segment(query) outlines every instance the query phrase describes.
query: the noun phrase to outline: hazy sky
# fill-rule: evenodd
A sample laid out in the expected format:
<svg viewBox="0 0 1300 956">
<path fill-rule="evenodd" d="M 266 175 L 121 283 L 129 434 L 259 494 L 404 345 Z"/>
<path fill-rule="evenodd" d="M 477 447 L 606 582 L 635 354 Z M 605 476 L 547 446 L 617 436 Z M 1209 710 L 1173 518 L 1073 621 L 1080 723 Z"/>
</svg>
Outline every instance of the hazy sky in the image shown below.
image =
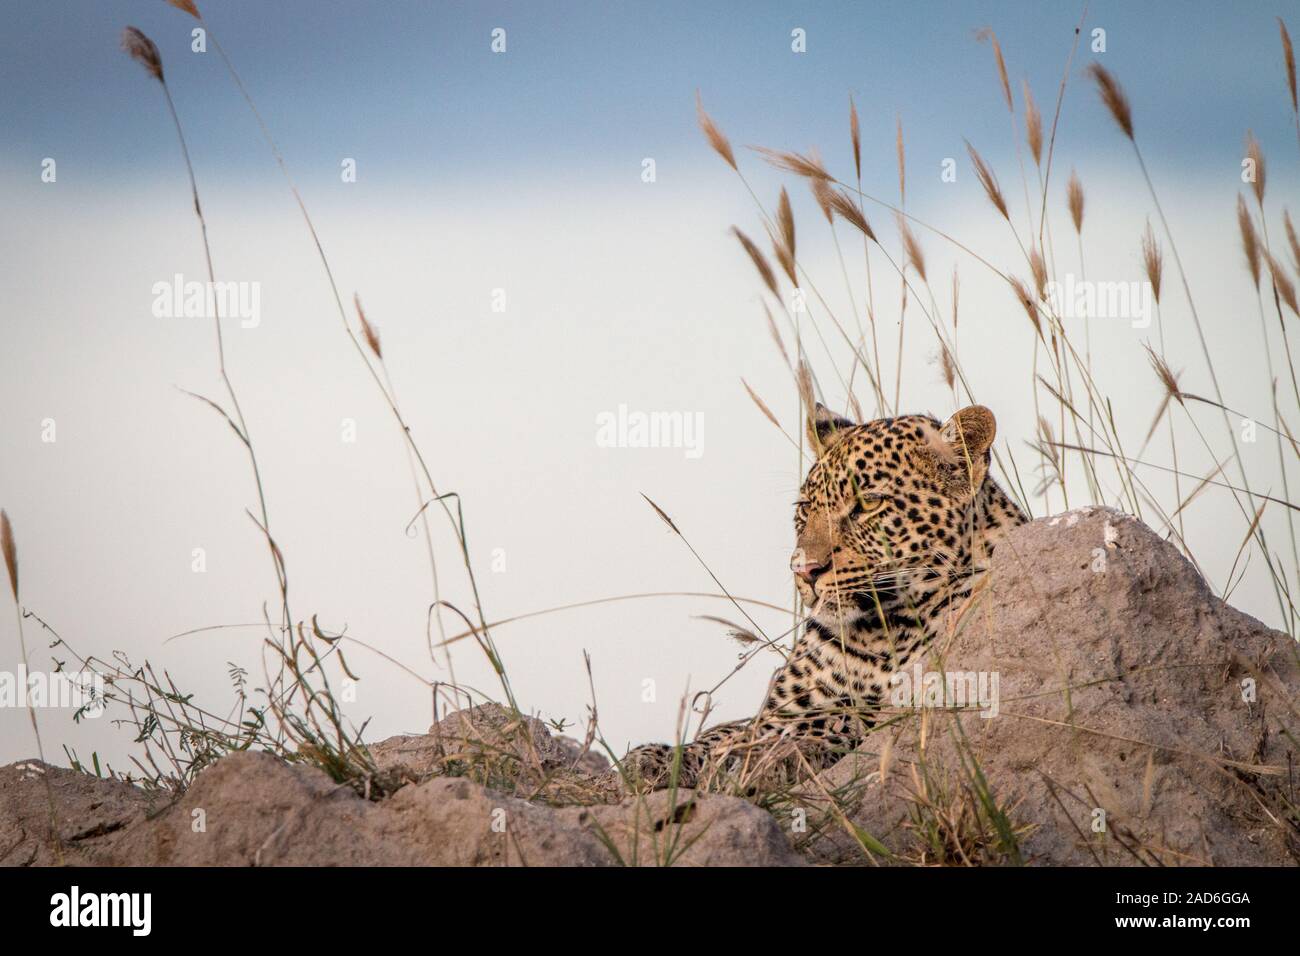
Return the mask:
<svg viewBox="0 0 1300 956">
<path fill-rule="evenodd" d="M 990 48 L 974 32 L 992 26 L 1002 43 L 1021 121 L 1020 81 L 1028 80 L 1049 125 L 1080 8 L 1064 4 L 210 2 L 201 5 L 276 137 L 320 232 L 344 297 L 359 293 L 381 334 L 393 381 L 441 489 L 459 492 L 489 620 L 608 595 L 717 588 L 640 497 L 663 506 L 731 592 L 778 604 L 789 602 L 789 514 L 799 486 L 794 450 L 744 395 L 742 376 L 794 430 L 794 393 L 763 322 L 758 283 L 728 227 L 763 236 L 754 200 L 698 133 L 695 92 L 735 144 L 743 173 L 768 209 L 783 182 L 792 190 L 804 267 L 847 325 L 865 297 L 861 241 L 841 226 L 853 305 L 827 228 L 803 184 L 768 169 L 746 144 L 819 151 L 835 174 L 851 179 L 848 95 L 862 113 L 864 191 L 896 200 L 895 121 L 904 125 L 909 209 L 1019 276 L 1027 272 L 1013 238 L 985 201 L 964 152 L 967 137 L 994 167 L 1023 230 L 1025 187 Z M 398 431 L 344 333 L 309 237 L 253 119 L 215 52 L 191 53 L 192 19 L 160 2 L 47 2 L 24 4 L 0 37 L 3 330 L 0 362 L 0 499 L 18 535 L 24 602 L 83 652 L 148 658 L 220 711 L 229 704 L 227 661 L 259 673 L 257 628 L 227 629 L 164 644 L 187 628 L 255 622 L 276 593 L 262 539 L 243 511 L 256 503 L 243 451 L 218 417 L 177 388 L 221 398 L 211 321 L 155 315 L 155 283 L 203 278 L 203 253 L 182 160 L 160 87 L 118 49 L 120 28 L 134 23 L 158 42 L 197 173 L 218 279 L 258 284 L 260 322 L 226 325 L 227 361 L 262 462 L 273 529 L 288 563 L 295 612 L 368 641 L 429 679 L 446 679 L 424 651 L 430 585 L 421 543 L 403 532 L 417 507 Z M 1059 274 L 1079 270 L 1063 201 L 1064 177 L 1076 167 L 1089 195 L 1083 247 L 1089 279 L 1138 280 L 1138 236 L 1154 210 L 1131 153 L 1081 71 L 1094 58 L 1116 72 L 1132 98 L 1137 132 L 1178 244 L 1229 405 L 1265 417 L 1270 394 L 1254 292 L 1241 261 L 1234 212 L 1246 129 L 1254 129 L 1268 158 L 1269 231 L 1281 237 L 1280 202 L 1300 202 L 1300 171 L 1272 5 L 1093 3 L 1065 92 L 1048 204 Z M 714 685 L 734 666 L 739 649 L 697 614 L 740 615 L 723 601 L 653 598 L 504 625 L 496 635 L 522 707 L 579 722 L 588 698 L 582 651 L 591 652 L 602 727 L 617 746 L 671 735 L 682 691 Z M 999 279 L 931 234 L 921 232 L 940 311 L 948 316 L 952 265 L 961 269 L 959 352 L 978 398 L 998 414 L 1004 447 L 1030 473 L 1032 341 L 1026 319 Z M 1161 397 L 1141 347 L 1155 332 L 1117 321 L 1093 329 L 1097 374 L 1136 449 Z M 420 682 L 356 647 L 348 658 L 362 678 L 349 711 L 375 738 L 428 727 L 428 693 Z M 603 448 L 597 418 L 623 407 L 702 420 L 698 458 L 681 448 Z M 1220 593 L 1245 526 L 1228 496 L 1211 494 L 1188 510 L 1189 538 Z M 902 404 L 946 417 L 954 405 L 935 364 L 935 342 L 914 304 L 908 311 Z M 1170 360 L 1191 392 L 1211 389 L 1171 262 L 1163 317 Z M 48 757 L 66 743 L 124 766 L 130 735 L 106 722 L 75 728 L 64 712 L 40 714 Z M 775 658 L 750 665 L 717 694 L 720 718 L 752 713 Z M 1278 610 L 1257 557 L 1232 602 L 1275 624 Z M 35 752 L 25 713 L 0 709 L 0 761 Z M 468 601 L 456 553 L 439 515 L 435 537 L 449 598 Z M 1265 439 L 1243 451 L 1256 482 L 1281 495 L 1275 448 Z M 897 281 L 875 259 L 882 337 L 897 335 Z M 466 641 L 455 651 L 458 678 L 495 691 L 480 653 Z M 828 400 L 843 408 L 844 391 L 819 345 L 809 346 Z M 0 615 L 0 670 L 18 667 L 15 623 Z M 1204 475 L 1210 459 L 1186 427 L 1183 467 Z M 28 621 L 32 666 L 48 667 L 47 636 Z M 866 210 L 894 253 L 899 243 L 888 212 Z M 788 626 L 789 612 L 753 612 L 770 634 Z M 1222 455 L 1222 420 L 1194 411 Z M 1287 525 L 1271 511 L 1264 524 L 1279 543 Z M 1091 52 L 1091 29 L 1105 29 L 1106 52 Z M 1152 473 L 1151 485 L 1169 504 L 1170 482 Z M 806 31 L 806 53 L 791 52 L 793 29 Z M 491 52 L 493 29 L 506 30 L 506 52 Z M 825 324 L 840 369 L 849 356 Z M 939 178 L 951 156 L 957 181 Z"/>
</svg>

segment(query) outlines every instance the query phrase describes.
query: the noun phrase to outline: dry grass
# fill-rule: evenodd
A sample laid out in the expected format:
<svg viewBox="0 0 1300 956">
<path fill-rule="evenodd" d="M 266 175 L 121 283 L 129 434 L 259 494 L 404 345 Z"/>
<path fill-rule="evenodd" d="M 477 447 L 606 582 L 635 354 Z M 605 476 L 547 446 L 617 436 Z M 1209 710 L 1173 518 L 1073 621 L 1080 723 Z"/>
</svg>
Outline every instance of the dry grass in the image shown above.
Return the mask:
<svg viewBox="0 0 1300 956">
<path fill-rule="evenodd" d="M 1245 145 L 1245 153 L 1253 168 L 1254 176 L 1252 183 L 1252 189 L 1258 203 L 1262 206 L 1264 199 L 1266 180 L 1266 169 L 1265 160 L 1259 143 L 1252 131 L 1247 131 Z"/>
<path fill-rule="evenodd" d="M 1076 172 L 1072 169 L 1067 188 L 1067 204 L 1072 223 L 1076 232 L 1081 235 L 1084 215 L 1085 197 L 1082 185 Z"/>
<path fill-rule="evenodd" d="M 920 277 L 923 282 L 927 281 L 925 256 L 920 244 L 903 216 L 899 215 L 897 219 L 897 224 L 907 261 Z"/>
<path fill-rule="evenodd" d="M 1280 612 L 1294 634 L 1293 592 L 1300 583 L 1300 567 L 1286 565 L 1265 540 L 1263 498 L 1253 493 L 1229 424 L 1227 449 L 1217 450 L 1191 412 L 1192 401 L 1162 352 L 1143 346 L 1165 395 L 1146 435 L 1149 441 L 1160 421 L 1180 412 L 1215 461 L 1234 462 L 1240 483 L 1201 481 L 1189 498 L 1165 503 L 1143 483 L 1139 462 L 1124 452 L 1125 416 L 1137 420 L 1140 410 L 1120 408 L 1094 376 L 1090 344 L 1080 353 L 1072 330 L 1046 296 L 1047 284 L 1068 266 L 1052 249 L 1044 213 L 1035 225 L 1034 212 L 1047 208 L 1056 124 L 1046 144 L 1041 113 L 1024 83 L 1025 142 L 1040 173 L 1036 201 L 1024 183 L 1030 231 L 1011 228 L 1013 209 L 991 165 L 967 142 L 972 168 L 991 206 L 1016 236 L 1032 285 L 986 261 L 945 231 L 906 214 L 907 183 L 902 120 L 896 122 L 899 205 L 882 201 L 834 175 L 817 154 L 753 147 L 765 163 L 806 180 L 832 231 L 838 218 L 863 235 L 869 289 L 871 250 L 883 255 L 898 280 L 898 369 L 892 403 L 882 383 L 890 354 L 875 341 L 876 309 L 887 315 L 890 307 L 868 299 L 872 334 L 849 335 L 828 305 L 822 311 L 849 348 L 851 369 L 862 365 L 871 388 L 857 396 L 837 367 L 847 405 L 874 401 L 878 415 L 901 412 L 902 335 L 909 302 L 930 321 L 946 385 L 956 398 L 976 399 L 954 343 L 945 337 L 917 230 L 923 230 L 1003 278 L 1031 323 L 1035 358 L 1030 380 L 1039 428 L 1038 468 L 1066 499 L 1067 467 L 1077 467 L 1098 500 L 1102 495 L 1099 473 L 1110 467 L 1116 476 L 1108 493 L 1140 514 L 1144 507 L 1167 523 L 1211 484 L 1231 494 L 1244 521 L 1244 540 L 1275 586 Z M 20 609 L 19 623 L 32 618 L 82 666 L 106 676 L 107 700 L 136 732 L 142 752 L 125 778 L 174 793 L 183 790 L 203 768 L 230 752 L 256 748 L 315 765 L 369 798 L 381 798 L 412 779 L 380 766 L 336 701 L 326 673 L 331 666 L 350 674 L 342 649 L 351 637 L 289 614 L 287 563 L 272 535 L 253 445 L 226 372 L 218 322 L 219 366 L 227 386 L 230 412 L 218 405 L 248 453 L 261 509 L 254 521 L 271 554 L 282 599 L 281 621 L 265 621 L 267 662 L 256 706 L 242 673 L 231 672 L 236 708 L 224 715 L 199 704 L 150 664 L 80 655 L 31 610 Z M 849 834 L 860 857 L 875 863 L 891 852 L 853 823 L 853 813 L 880 777 L 906 773 L 911 793 L 911 847 L 899 861 L 923 865 L 1022 863 L 1019 846 L 1027 830 L 989 789 L 968 747 L 961 775 L 944 775 L 924 761 L 899 769 L 883 751 L 879 766 L 832 785 L 821 773 L 827 758 L 790 743 L 778 747 L 743 747 L 703 769 L 701 788 L 747 796 L 778 814 L 802 807 L 813 817 L 809 840 L 836 827 Z M 351 325 L 315 228 L 277 148 L 228 58 L 220 51 L 295 196 L 323 264 L 346 331 L 405 438 L 420 520 L 436 504 L 454 529 L 475 607 L 466 612 L 442 600 L 429 526 L 424 525 L 441 647 L 463 638 L 476 641 L 500 678 L 511 717 L 491 739 L 474 731 L 444 742 L 435 774 L 463 775 L 496 789 L 554 803 L 583 803 L 609 798 L 604 785 L 549 764 L 516 701 L 476 590 L 458 497 L 439 491 L 398 405 L 377 331 L 354 294 L 357 329 Z M 1247 131 L 1246 152 L 1257 173 L 1252 188 L 1262 228 L 1239 195 L 1237 213 L 1246 265 L 1257 288 L 1267 265 L 1281 322 L 1283 304 L 1299 318 L 1295 285 L 1285 265 L 1269 250 L 1265 220 L 1265 163 L 1259 141 Z M 1158 302 L 1165 287 L 1165 247 L 1186 294 L 1216 398 L 1197 400 L 1228 413 L 1177 251 L 1140 150 L 1136 157 L 1163 232 L 1163 246 L 1150 222 L 1140 237 L 1141 266 Z M 773 215 L 758 207 L 779 269 L 791 285 L 799 285 L 795 215 L 784 187 Z M 126 52 L 162 85 L 185 156 L 205 248 L 206 228 L 184 138 L 156 45 L 136 28 L 126 28 L 122 42 Z M 765 302 L 769 331 L 792 375 L 802 409 L 810 415 L 823 389 L 805 356 L 799 328 L 792 358 Z M 1116 77 L 1096 62 L 1087 68 L 1107 112 L 1137 151 L 1132 105 Z M 745 617 L 743 626 L 715 617 L 747 645 L 742 667 L 764 650 L 778 652 L 783 635 L 770 638 L 715 575 L 719 589 Z M 785 310 L 776 273 L 763 252 L 738 226 L 732 229 L 767 293 Z M 708 146 L 743 180 L 743 173 L 730 141 L 696 98 L 696 116 Z M 894 214 L 901 257 L 889 256 L 865 214 L 868 201 Z M 1065 188 L 1066 207 L 1083 256 L 1084 190 L 1073 169 Z M 15 603 L 18 599 L 17 549 L 7 515 L 0 511 L 0 541 Z M 998 92 L 1012 115 L 1015 111 L 1004 53 L 995 33 L 978 34 L 994 51 Z M 1281 408 L 1272 415 L 1284 477 L 1299 455 Z M 853 176 L 860 185 L 863 151 L 858 111 L 850 97 L 849 138 Z M 1009 446 L 998 459 L 1004 485 L 1030 504 Z M 1294 54 L 1285 24 L 1279 20 L 1292 113 L 1297 113 Z M 430 687 L 435 706 L 464 704 L 466 691 L 452 684 Z M 711 576 L 713 572 L 668 513 L 645 499 Z M 1300 246 L 1288 212 L 1282 214 L 1294 267 L 1300 271 Z M 772 408 L 741 380 L 759 412 L 790 437 Z M 583 754 L 600 738 L 593 695 Z M 463 633 L 448 636 L 441 622 L 444 609 L 464 623 Z M 652 851 L 671 863 L 683 850 L 670 839 Z M 202 22 L 191 0 L 167 0 L 172 6 Z M 959 283 L 953 270 L 951 324 L 956 327 Z M 685 702 L 677 742 L 688 740 Z M 1287 342 L 1287 364 L 1293 384 L 1297 378 Z M 914 286 L 909 270 L 924 287 L 929 305 Z M 809 316 L 807 327 L 821 337 L 820 324 Z"/>
<path fill-rule="evenodd" d="M 1293 268 L 1300 274 L 1300 239 L 1293 224 L 1288 210 L 1284 207 L 1283 212 L 1283 218 L 1285 231 L 1292 256 L 1293 263 Z"/>
<path fill-rule="evenodd" d="M 776 218 L 776 230 L 772 238 L 775 256 L 779 265 L 786 275 L 792 286 L 799 286 L 796 270 L 796 236 L 792 209 L 787 191 L 783 187 L 779 195 Z"/>
<path fill-rule="evenodd" d="M 1096 62 L 1088 66 L 1088 71 L 1096 83 L 1101 99 L 1117 125 L 1130 140 L 1134 139 L 1134 131 L 1131 107 L 1124 91 L 1111 72 Z"/>
<path fill-rule="evenodd" d="M 812 179 L 812 188 L 819 204 L 863 234 L 870 241 L 877 242 L 876 236 L 866 217 L 861 210 L 841 188 L 831 187 L 825 179 Z"/>
<path fill-rule="evenodd" d="M 859 117 L 852 96 L 850 96 L 850 135 L 854 159 L 855 174 L 860 181 L 861 175 L 861 135 Z"/>
<path fill-rule="evenodd" d="M 1042 119 L 1033 97 L 1027 80 L 1023 85 L 1023 93 L 1027 142 L 1036 165 L 1041 166 L 1042 162 L 1043 138 Z"/>
<path fill-rule="evenodd" d="M 1016 299 L 1028 317 L 1040 339 L 1042 335 L 1042 324 L 1039 307 L 1033 295 L 1023 281 L 1015 277 L 1011 277 L 1009 281 Z"/>
<path fill-rule="evenodd" d="M 1014 106 L 1005 62 L 1000 44 L 994 31 L 989 28 L 983 28 L 976 33 L 978 41 L 990 43 L 994 53 L 998 77 L 1008 111 L 1014 113 Z"/>
<path fill-rule="evenodd" d="M 1010 221 L 1008 207 L 996 177 L 973 146 L 967 140 L 966 147 L 978 179 L 988 199 L 1006 221 Z"/>
<path fill-rule="evenodd" d="M 11 592 L 15 601 L 18 602 L 18 573 L 17 552 L 10 520 L 6 512 L 0 509 L 0 548 L 11 587 Z"/>
<path fill-rule="evenodd" d="M 1163 268 L 1163 253 L 1149 221 L 1141 239 L 1142 258 L 1144 271 L 1151 286 L 1155 303 L 1159 303 L 1162 286 Z"/>
<path fill-rule="evenodd" d="M 792 152 L 774 150 L 761 147 L 753 147 L 766 161 L 776 168 L 784 170 L 806 178 L 818 178 L 828 180 L 832 178 L 816 158 Z"/>
<path fill-rule="evenodd" d="M 1284 58 L 1285 74 L 1293 112 L 1300 111 L 1300 104 L 1297 100 L 1297 83 L 1295 54 L 1290 36 L 1285 22 L 1278 16 L 1278 23 Z"/>
<path fill-rule="evenodd" d="M 354 304 L 358 319 L 361 325 L 364 338 L 376 358 L 382 362 L 383 357 L 380 339 L 377 331 L 368 321 L 360 301 L 359 295 L 354 295 Z"/>
<path fill-rule="evenodd" d="M 1045 167 L 1034 198 L 1025 187 L 1031 231 L 1014 233 L 1031 283 L 999 270 L 1030 322 L 1037 345 L 1033 389 L 1039 429 L 1040 469 L 1052 476 L 1047 486 L 1067 491 L 1066 466 L 1073 457 L 1095 500 L 1105 500 L 1100 474 L 1114 470 L 1117 501 L 1140 516 L 1146 511 L 1168 526 L 1176 518 L 1181 546 L 1188 548 L 1183 528 L 1188 506 L 1210 487 L 1226 492 L 1241 514 L 1246 546 L 1275 589 L 1281 617 L 1293 634 L 1297 616 L 1290 599 L 1300 581 L 1294 544 L 1289 565 L 1268 545 L 1263 520 L 1265 503 L 1280 499 L 1256 494 L 1239 450 L 1215 366 L 1173 234 L 1161 208 L 1154 181 L 1138 145 L 1133 106 L 1115 74 L 1095 63 L 1086 70 L 1098 90 L 1103 106 L 1134 150 L 1139 172 L 1149 191 L 1160 232 L 1150 220 L 1137 239 L 1142 273 L 1150 285 L 1159 320 L 1160 350 L 1143 345 L 1165 397 L 1145 433 L 1144 450 L 1161 421 L 1167 419 L 1173 468 L 1156 466 L 1174 475 L 1175 500 L 1164 503 L 1143 477 L 1144 465 L 1124 451 L 1125 418 L 1146 417 L 1105 392 L 1094 375 L 1090 337 L 1082 350 L 1073 341 L 1083 331 L 1067 324 L 1047 295 L 1047 286 L 1068 267 L 1051 247 L 1045 212 L 1037 223 L 1032 212 L 1045 209 L 1053 155 L 1045 140 L 1042 118 L 1026 81 L 1023 89 L 1026 143 L 1036 166 Z M 901 282 L 894 314 L 901 326 L 910 298 L 931 322 L 944 381 L 960 400 L 976 401 L 958 354 L 941 332 L 916 229 L 923 228 L 984 266 L 993 267 L 942 229 L 903 213 L 906 181 L 901 119 L 895 141 L 899 170 L 899 207 L 866 193 L 835 176 L 831 165 L 780 149 L 757 149 L 776 168 L 810 180 L 819 207 L 850 223 L 874 240 L 847 211 L 853 195 L 894 212 L 901 258 L 888 260 Z M 924 833 L 932 862 L 967 861 L 980 855 L 981 837 L 968 826 L 975 803 L 968 795 L 959 798 L 943 783 L 920 776 L 914 781 L 917 833 Z M 1164 355 L 1166 318 L 1162 313 L 1171 277 L 1181 284 L 1214 397 L 1188 396 Z M 1285 324 L 1297 316 L 1295 283 L 1278 256 L 1271 253 L 1244 200 L 1238 202 L 1238 218 L 1247 265 L 1257 287 L 1266 265 L 1279 305 L 1274 330 L 1280 328 L 1287 351 L 1286 372 L 1296 381 Z M 1237 471 L 1236 482 L 1188 474 L 1180 470 L 1179 433 L 1190 430 L 1207 455 Z M 1000 220 L 1012 225 L 1012 207 L 991 165 L 967 142 L 974 173 Z M 1078 267 L 1083 268 L 1085 191 L 1073 169 L 1065 186 L 1065 205 L 1078 242 Z M 1266 218 L 1266 161 L 1255 134 L 1247 132 L 1245 153 L 1256 173 L 1251 186 L 1261 225 Z M 1282 481 L 1300 456 L 1281 408 L 1275 407 L 1271 430 L 1277 435 Z M 998 91 L 1009 112 L 1015 114 L 1004 53 L 995 33 L 985 30 L 978 37 L 993 46 Z M 850 104 L 849 130 L 853 179 L 860 179 L 861 134 L 855 104 Z M 807 365 L 800 365 L 797 383 L 801 407 L 811 408 L 810 396 L 825 392 Z M 1192 402 L 1221 410 L 1225 429 L 1216 439 L 1193 414 Z M 1294 57 L 1285 25 L 1280 21 L 1288 91 L 1294 90 Z M 1300 248 L 1289 213 L 1281 211 L 1287 240 L 1296 270 L 1300 271 Z M 867 368 L 881 368 L 883 355 L 872 339 L 867 354 L 852 359 Z M 1019 471 L 1010 458 L 1000 459 L 1005 486 L 1020 488 Z M 896 393 L 892 406 L 879 391 L 875 395 L 878 416 L 902 412 Z M 919 302 L 907 274 L 914 273 L 929 294 L 930 308 Z M 1190 497 L 1182 497 L 1181 479 L 1195 483 Z M 957 282 L 952 293 L 953 326 L 957 315 Z M 1183 420 L 1176 431 L 1171 409 L 1180 410 Z M 844 397 L 851 405 L 859 396 Z"/>
<path fill-rule="evenodd" d="M 163 68 L 159 50 L 152 40 L 136 27 L 127 27 L 123 30 L 121 43 L 123 50 L 137 62 L 152 76 L 161 82 L 165 82 Z"/>
<path fill-rule="evenodd" d="M 1242 247 L 1247 266 L 1255 286 L 1258 290 L 1261 274 L 1261 263 L 1258 237 L 1255 231 L 1253 220 L 1243 198 L 1238 194 L 1237 205 L 1237 216 Z"/>
<path fill-rule="evenodd" d="M 1268 263 L 1274 286 L 1281 299 L 1288 307 L 1294 315 L 1300 316 L 1300 304 L 1298 304 L 1295 285 L 1287 275 L 1284 267 L 1270 253 L 1265 253 L 1265 257 Z"/>
<path fill-rule="evenodd" d="M 697 116 L 699 124 L 709 143 L 716 153 L 734 170 L 739 170 L 730 142 L 705 111 L 697 92 Z"/>
<path fill-rule="evenodd" d="M 775 299 L 780 300 L 780 293 L 777 286 L 775 275 L 766 258 L 761 251 L 746 234 L 737 227 L 733 227 L 733 232 L 758 272 L 765 286 Z"/>
</svg>

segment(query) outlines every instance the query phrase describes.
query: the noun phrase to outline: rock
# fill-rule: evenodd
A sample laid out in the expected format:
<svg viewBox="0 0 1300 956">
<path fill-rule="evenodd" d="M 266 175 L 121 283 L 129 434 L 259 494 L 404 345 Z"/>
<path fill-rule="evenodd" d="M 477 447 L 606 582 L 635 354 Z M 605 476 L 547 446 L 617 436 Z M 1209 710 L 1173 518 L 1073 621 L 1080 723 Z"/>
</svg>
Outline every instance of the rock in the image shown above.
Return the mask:
<svg viewBox="0 0 1300 956">
<path fill-rule="evenodd" d="M 93 849 L 106 857 L 97 864 L 165 866 L 188 865 L 360 865 L 413 865 L 421 862 L 410 848 L 399 843 L 385 844 L 372 838 L 379 823 L 379 805 L 359 798 L 349 786 L 337 784 L 317 768 L 286 762 L 268 753 L 242 752 L 225 756 L 200 773 L 180 799 L 153 819 L 127 828 Z"/>
<path fill-rule="evenodd" d="M 53 767 L 44 772 L 54 787 L 62 844 L 57 850 L 49 839 L 44 781 L 22 764 L 0 768 L 0 810 L 1 862 L 18 865 L 265 866 L 281 865 L 426 866 L 796 865 L 800 863 L 773 818 L 750 803 L 730 797 L 680 792 L 672 804 L 667 793 L 628 799 L 618 806 L 556 808 L 496 792 L 466 778 L 436 777 L 404 787 L 382 802 L 367 801 L 314 767 L 289 763 L 267 753 L 234 753 L 200 773 L 186 793 L 148 817 L 149 795 L 134 786 Z"/>
<path fill-rule="evenodd" d="M 618 799 L 618 794 L 595 779 L 609 767 L 608 760 L 567 737 L 552 735 L 546 725 L 536 718 L 519 715 L 507 707 L 492 703 L 455 711 L 433 725 L 425 735 L 405 735 L 386 739 L 368 748 L 380 768 L 414 780 L 445 774 L 466 776 L 496 790 L 538 797 L 555 804 L 587 804 Z"/>
<path fill-rule="evenodd" d="M 1139 521 L 1110 509 L 1088 508 L 1016 528 L 994 558 L 987 589 L 954 635 L 932 649 L 924 670 L 998 675 L 999 713 L 986 719 L 973 711 L 910 713 L 827 773 L 829 786 L 867 777 L 855 822 L 905 860 L 960 861 L 958 852 L 926 850 L 921 834 L 938 816 L 922 809 L 927 803 L 951 810 L 964 802 L 967 823 L 975 815 L 973 775 L 963 768 L 960 732 L 1011 828 L 1020 828 L 1015 853 L 995 837 L 988 815 L 979 827 L 992 849 L 973 836 L 968 855 L 989 862 L 1015 859 L 1050 865 L 1293 865 L 1300 860 L 1300 835 L 1293 810 L 1288 814 L 1289 773 L 1300 728 L 1296 642 L 1216 599 L 1189 561 Z M 812 846 L 815 859 L 863 858 L 835 826 Z M 927 743 L 917 745 L 923 719 Z M 882 753 L 887 773 L 880 780 Z"/>
<path fill-rule="evenodd" d="M 760 866 L 795 866 L 805 861 L 792 850 L 788 837 L 772 815 L 739 798 L 716 794 L 697 794 L 691 791 L 658 791 L 639 797 L 629 797 L 617 807 L 596 807 L 579 812 L 589 814 L 616 848 L 619 859 L 627 865 Z"/>
<path fill-rule="evenodd" d="M 525 762 L 542 771 L 574 770 L 595 775 L 611 766 L 606 758 L 568 737 L 553 735 L 545 724 L 536 718 L 517 715 L 510 709 L 494 702 L 454 712 L 431 726 L 426 735 L 399 735 L 369 746 L 381 769 L 404 769 L 420 776 L 441 771 L 445 760 L 479 762 L 506 754 L 526 758 Z"/>
<path fill-rule="evenodd" d="M 1140 522 L 1112 510 L 1093 507 L 1016 528 L 996 554 L 985 585 L 950 636 L 931 649 L 923 671 L 983 675 L 997 714 L 899 706 L 864 747 L 797 791 L 765 796 L 773 813 L 735 797 L 686 791 L 627 796 L 607 788 L 606 762 L 536 720 L 492 704 L 454 712 L 423 735 L 401 735 L 370 746 L 379 767 L 407 784 L 382 800 L 368 801 L 315 767 L 264 753 L 235 753 L 213 763 L 178 797 L 29 761 L 0 768 L 0 863 L 11 865 L 691 865 L 796 865 L 803 862 L 865 862 L 864 842 L 878 862 L 1089 865 L 1295 864 L 1300 847 L 1289 773 L 1300 732 L 1300 669 L 1295 642 L 1216 599 L 1191 564 Z M 59 841 L 50 840 L 49 792 L 53 793 Z"/>
<path fill-rule="evenodd" d="M 77 859 L 84 845 L 93 845 L 97 838 L 117 832 L 143 816 L 161 796 L 119 782 L 44 764 L 36 759 L 0 767 L 0 865 L 55 865 Z M 50 837 L 50 813 L 51 795 L 56 809 L 57 830 L 63 849 L 56 851 Z"/>
<path fill-rule="evenodd" d="M 610 865 L 777 866 L 802 864 L 772 817 L 752 804 L 733 797 L 678 792 L 675 803 L 666 791 L 641 799 L 629 798 L 616 806 L 551 808 L 499 795 L 465 779 L 441 778 L 401 790 L 386 805 L 405 820 L 404 837 L 427 849 L 429 856 L 422 862 L 445 865 L 606 866 Z"/>
</svg>

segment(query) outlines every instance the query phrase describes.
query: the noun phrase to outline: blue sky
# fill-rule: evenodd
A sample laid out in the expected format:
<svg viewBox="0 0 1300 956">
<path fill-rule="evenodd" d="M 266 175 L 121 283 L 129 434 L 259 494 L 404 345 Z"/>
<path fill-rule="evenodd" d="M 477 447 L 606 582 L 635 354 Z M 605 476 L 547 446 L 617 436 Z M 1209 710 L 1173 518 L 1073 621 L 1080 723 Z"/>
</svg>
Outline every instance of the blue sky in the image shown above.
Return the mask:
<svg viewBox="0 0 1300 956">
<path fill-rule="evenodd" d="M 978 134 L 1006 129 L 990 49 L 973 38 L 980 25 L 997 29 L 1015 88 L 1026 77 L 1049 116 L 1080 7 L 1069 3 L 482 3 L 211 0 L 203 8 L 303 179 L 335 176 L 339 157 L 358 158 L 362 182 L 380 190 L 478 184 L 501 191 L 547 176 L 566 182 L 609 175 L 649 154 L 671 171 L 702 156 L 691 103 L 696 89 L 735 142 L 844 150 L 831 164 L 844 163 L 846 99 L 853 92 L 863 117 L 868 174 L 893 182 L 892 131 L 895 115 L 903 119 L 910 154 L 919 166 L 960 152 L 963 132 L 994 160 L 1007 150 L 1007 137 Z M 31 4 L 0 40 L 6 161 L 21 166 L 47 155 L 65 158 L 65 175 L 90 181 L 146 179 L 176 166 L 162 104 L 116 46 L 121 26 L 135 23 L 159 43 L 202 176 L 257 176 L 272 172 L 254 126 L 214 54 L 190 53 L 190 18 L 161 2 L 46 2 Z M 1244 128 L 1269 129 L 1284 110 L 1274 8 L 1266 4 L 1093 2 L 1087 23 L 1107 29 L 1106 63 L 1131 91 L 1142 141 L 1159 164 L 1205 168 L 1236 161 Z M 1070 80 L 1062 145 L 1073 155 L 1116 148 L 1114 131 L 1078 72 L 1093 56 L 1084 42 Z M 491 29 L 507 29 L 508 52 L 497 56 L 488 49 Z M 808 53 L 790 53 L 790 29 L 806 29 Z"/>
</svg>

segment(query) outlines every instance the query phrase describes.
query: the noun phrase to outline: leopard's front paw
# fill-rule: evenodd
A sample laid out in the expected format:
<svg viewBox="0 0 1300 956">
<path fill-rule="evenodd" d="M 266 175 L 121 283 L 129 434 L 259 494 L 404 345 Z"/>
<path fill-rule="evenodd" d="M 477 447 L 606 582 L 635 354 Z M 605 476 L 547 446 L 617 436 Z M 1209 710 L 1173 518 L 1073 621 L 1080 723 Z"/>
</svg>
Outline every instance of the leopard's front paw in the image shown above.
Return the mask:
<svg viewBox="0 0 1300 956">
<path fill-rule="evenodd" d="M 695 766 L 697 759 L 691 744 L 681 749 L 680 760 L 678 756 L 678 748 L 664 744 L 650 744 L 635 748 L 624 757 L 617 769 L 610 771 L 611 775 L 618 777 L 627 792 L 641 793 L 673 787 L 688 788 L 693 786 L 697 773 Z"/>
</svg>

